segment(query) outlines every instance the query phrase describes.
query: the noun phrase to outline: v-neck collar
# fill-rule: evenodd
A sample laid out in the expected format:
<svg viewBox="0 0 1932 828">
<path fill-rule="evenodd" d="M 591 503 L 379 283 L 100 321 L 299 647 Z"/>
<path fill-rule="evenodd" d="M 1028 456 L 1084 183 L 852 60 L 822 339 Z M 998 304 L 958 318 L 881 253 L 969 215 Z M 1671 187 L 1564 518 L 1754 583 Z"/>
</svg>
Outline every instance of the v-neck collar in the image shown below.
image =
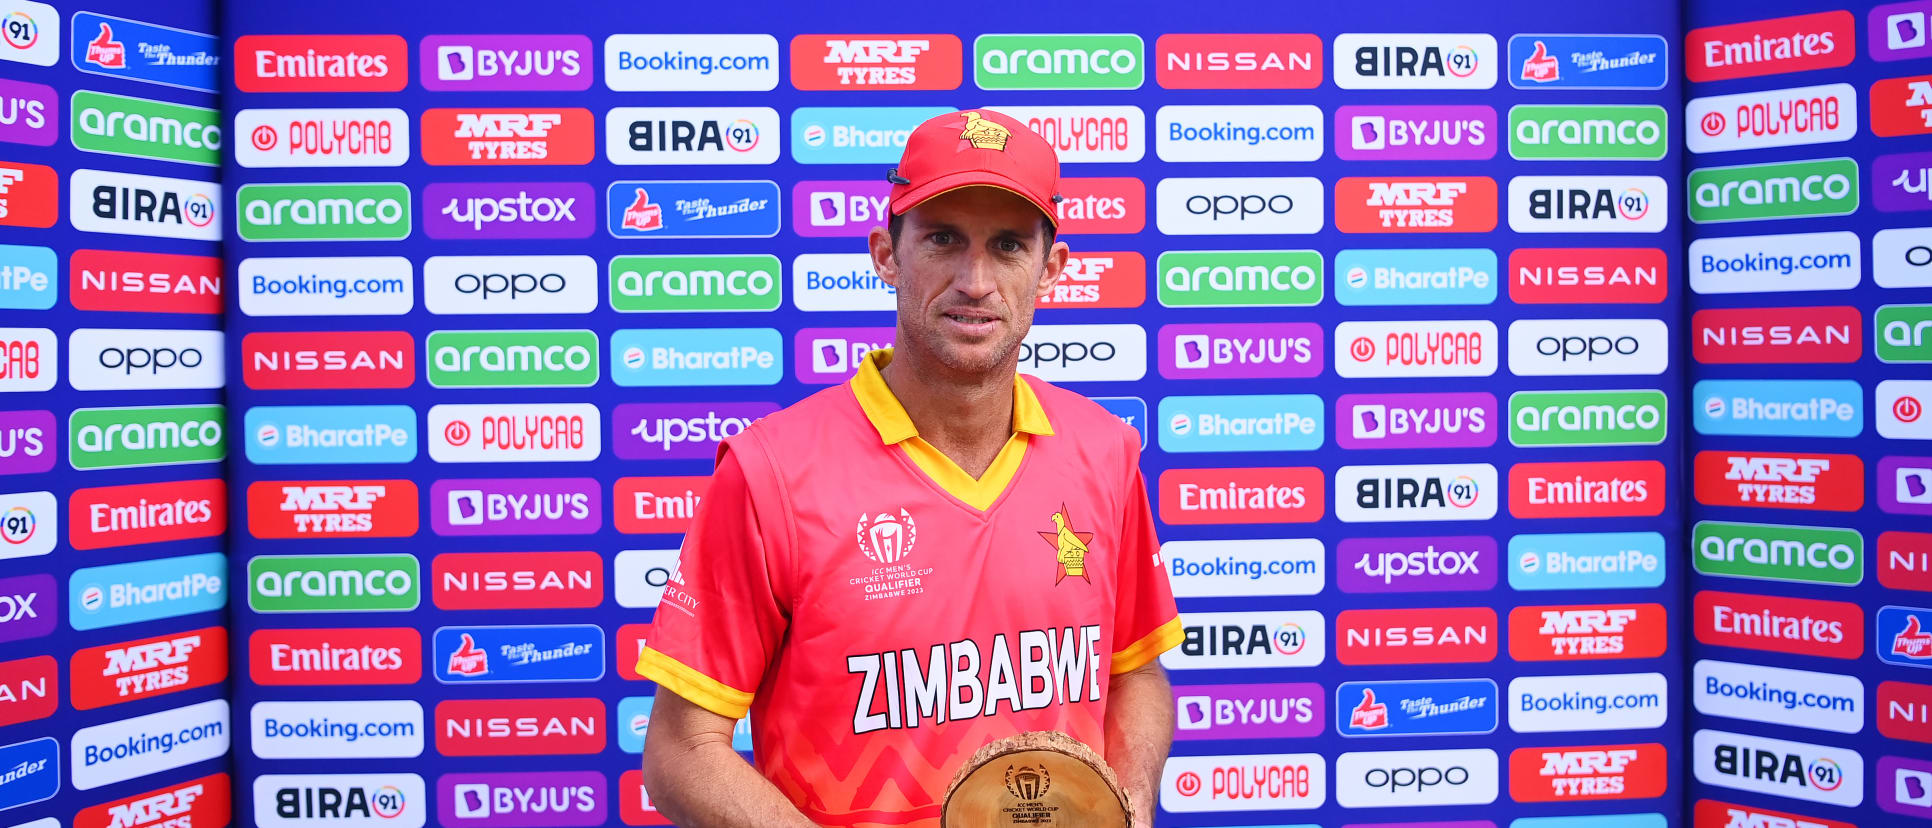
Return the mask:
<svg viewBox="0 0 1932 828">
<path fill-rule="evenodd" d="M 857 373 L 849 383 L 856 400 L 885 445 L 897 445 L 930 480 L 957 499 L 983 512 L 995 503 L 1016 476 L 1032 437 L 1053 435 L 1052 425 L 1031 386 L 1019 375 L 1014 376 L 1012 434 L 985 473 L 975 479 L 950 458 L 918 436 L 917 428 L 883 379 L 880 370 L 892 360 L 891 348 L 873 350 L 861 363 Z"/>
</svg>

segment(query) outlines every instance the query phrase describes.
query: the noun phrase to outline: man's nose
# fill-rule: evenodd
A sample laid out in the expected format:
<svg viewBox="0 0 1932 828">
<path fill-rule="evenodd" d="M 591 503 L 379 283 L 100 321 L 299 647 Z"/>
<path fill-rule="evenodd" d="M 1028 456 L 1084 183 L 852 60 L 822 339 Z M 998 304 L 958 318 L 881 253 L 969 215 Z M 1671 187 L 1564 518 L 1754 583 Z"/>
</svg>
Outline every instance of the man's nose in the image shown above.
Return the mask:
<svg viewBox="0 0 1932 828">
<path fill-rule="evenodd" d="M 969 252 L 959 263 L 952 280 L 952 288 L 968 297 L 976 299 L 990 295 L 997 290 L 998 264 L 983 250 Z"/>
</svg>

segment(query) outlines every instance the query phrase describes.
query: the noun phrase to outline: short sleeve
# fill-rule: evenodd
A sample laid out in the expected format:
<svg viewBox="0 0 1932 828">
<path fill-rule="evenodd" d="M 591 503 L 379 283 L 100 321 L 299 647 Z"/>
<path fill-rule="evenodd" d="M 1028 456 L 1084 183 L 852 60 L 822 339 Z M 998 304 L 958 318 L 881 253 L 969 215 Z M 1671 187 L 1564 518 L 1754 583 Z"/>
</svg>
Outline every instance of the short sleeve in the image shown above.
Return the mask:
<svg viewBox="0 0 1932 828">
<path fill-rule="evenodd" d="M 1138 448 L 1136 444 L 1130 450 L 1132 484 L 1128 485 L 1121 534 L 1119 589 L 1114 625 L 1116 649 L 1112 655 L 1111 674 L 1120 674 L 1139 668 L 1183 641 L 1183 631 L 1169 582 L 1161 562 L 1159 543 L 1143 475 L 1138 464 Z"/>
<path fill-rule="evenodd" d="M 722 451 L 709 488 L 686 535 L 677 566 L 664 592 L 635 669 L 641 676 L 712 712 L 735 719 L 744 717 L 785 633 L 789 621 L 773 584 L 771 540 L 762 529 L 754 495 L 737 451 Z"/>
</svg>

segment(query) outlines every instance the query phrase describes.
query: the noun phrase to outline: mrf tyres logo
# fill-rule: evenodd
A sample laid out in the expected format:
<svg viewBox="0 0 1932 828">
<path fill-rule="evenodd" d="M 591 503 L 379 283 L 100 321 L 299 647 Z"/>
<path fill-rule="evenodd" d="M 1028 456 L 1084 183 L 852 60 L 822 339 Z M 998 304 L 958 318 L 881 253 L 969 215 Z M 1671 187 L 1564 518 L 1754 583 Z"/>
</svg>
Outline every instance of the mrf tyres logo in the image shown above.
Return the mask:
<svg viewBox="0 0 1932 828">
<path fill-rule="evenodd" d="M 793 87 L 803 90 L 827 91 L 842 90 L 957 90 L 962 80 L 961 64 L 962 46 L 959 37 L 949 34 L 905 34 L 901 35 L 797 35 L 790 42 L 790 68 Z"/>
<path fill-rule="evenodd" d="M 1662 655 L 1668 643 L 1666 636 L 1666 610 L 1661 604 L 1623 604 L 1517 607 L 1510 612 L 1509 646 L 1511 658 L 1517 661 L 1556 661 L 1649 658 Z"/>
<path fill-rule="evenodd" d="M 1850 158 L 1825 159 L 1693 169 L 1686 181 L 1690 191 L 1688 208 L 1691 221 L 1701 223 L 1799 218 L 1848 215 L 1856 211 L 1860 203 L 1858 162 Z"/>
<path fill-rule="evenodd" d="M 1670 778 L 1665 746 L 1655 743 L 1592 746 L 1519 748 L 1510 755 L 1510 797 L 1518 802 L 1579 802 L 1626 799 L 1646 799 L 1664 795 Z"/>
<path fill-rule="evenodd" d="M 1695 458 L 1694 478 L 1696 501 L 1707 505 L 1838 511 L 1857 511 L 1864 503 L 1864 464 L 1860 456 L 1845 454 L 1798 454 L 1771 452 L 1700 451 Z"/>
<path fill-rule="evenodd" d="M 423 161 L 433 165 L 578 165 L 588 163 L 594 156 L 592 113 L 582 108 L 491 108 L 483 109 L 429 109 L 422 114 Z"/>
<path fill-rule="evenodd" d="M 411 197 L 407 184 L 386 182 L 382 183 L 309 183 L 244 185 L 236 193 L 237 230 L 242 240 L 254 242 L 296 241 L 393 241 L 407 238 L 412 230 Z"/>
<path fill-rule="evenodd" d="M 331 480 L 327 481 L 257 481 L 248 488 L 249 531 L 254 537 L 268 539 L 339 537 L 406 537 L 417 533 L 417 488 L 412 480 Z"/>
</svg>

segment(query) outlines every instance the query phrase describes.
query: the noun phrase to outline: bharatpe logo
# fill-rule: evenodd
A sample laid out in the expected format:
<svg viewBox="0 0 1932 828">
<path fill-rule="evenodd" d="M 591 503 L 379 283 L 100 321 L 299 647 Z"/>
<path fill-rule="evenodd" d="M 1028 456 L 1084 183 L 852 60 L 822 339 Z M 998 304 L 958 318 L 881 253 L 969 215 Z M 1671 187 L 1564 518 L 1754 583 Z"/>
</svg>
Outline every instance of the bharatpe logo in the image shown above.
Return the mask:
<svg viewBox="0 0 1932 828">
<path fill-rule="evenodd" d="M 558 239 L 590 237 L 595 231 L 595 194 L 589 184 L 578 182 L 556 183 L 465 182 L 429 184 L 422 195 L 426 210 L 425 233 L 432 239 Z"/>
<path fill-rule="evenodd" d="M 1497 294 L 1496 278 L 1498 262 L 1494 252 L 1486 249 L 1427 249 L 1367 250 L 1351 249 L 1338 252 L 1335 267 L 1335 298 L 1338 303 L 1347 306 L 1442 305 L 1480 305 L 1493 303 Z"/>
<path fill-rule="evenodd" d="M 405 554 L 376 555 L 268 555 L 253 557 L 248 564 L 249 606 L 254 612 L 377 612 L 414 610 L 420 603 L 420 570 L 415 556 Z"/>
<path fill-rule="evenodd" d="M 612 416 L 616 455 L 622 459 L 702 459 L 715 457 L 718 444 L 726 438 L 739 433 L 756 421 L 778 410 L 778 405 L 761 402 L 738 403 L 630 403 L 619 405 Z"/>
<path fill-rule="evenodd" d="M 411 231 L 411 196 L 407 184 L 393 183 L 339 183 L 251 184 L 242 186 L 236 193 L 237 232 L 243 241 L 393 241 L 407 238 Z"/>
<path fill-rule="evenodd" d="M 71 119 L 70 134 L 77 149 L 98 153 L 211 166 L 219 165 L 223 143 L 220 114 L 212 109 L 83 90 L 74 91 L 70 105 Z"/>
<path fill-rule="evenodd" d="M 1297 307 L 1319 305 L 1324 294 L 1324 262 L 1321 252 L 1310 250 L 1247 250 L 1243 251 L 1168 251 L 1159 255 L 1156 266 L 1158 273 L 1158 301 L 1165 307 Z"/>
<path fill-rule="evenodd" d="M 1823 527 L 1701 521 L 1693 525 L 1693 565 L 1700 574 L 1716 576 L 1852 587 L 1862 582 L 1864 570 L 1864 543 L 1857 530 Z"/>
<path fill-rule="evenodd" d="M 770 238 L 780 230 L 780 195 L 777 183 L 770 181 L 618 181 L 608 185 L 606 221 L 609 234 L 619 238 Z"/>
<path fill-rule="evenodd" d="M 58 260 L 53 250 L 45 247 L 17 245 L 0 245 L 0 309 L 31 310 L 46 310 L 53 307 L 59 293 L 57 281 L 59 272 Z"/>
<path fill-rule="evenodd" d="M 1659 390 L 1641 389 L 1624 391 L 1523 391 L 1512 394 L 1509 400 L 1509 436 L 1512 444 L 1521 447 L 1656 445 L 1662 443 L 1668 432 L 1668 407 L 1666 395 Z"/>
<path fill-rule="evenodd" d="M 74 68 L 87 73 L 213 93 L 219 90 L 216 77 L 221 60 L 218 39 L 212 35 L 89 12 L 76 12 L 71 19 L 70 59 Z"/>
<path fill-rule="evenodd" d="M 1509 148 L 1511 157 L 1520 160 L 1608 160 L 1653 161 L 1662 159 L 1669 148 L 1668 116 L 1663 107 L 1651 105 L 1517 105 L 1509 110 Z"/>
<path fill-rule="evenodd" d="M 775 385 L 783 375 L 781 334 L 770 328 L 645 328 L 616 330 L 610 335 L 611 381 L 621 387 L 700 386 L 725 385 Z"/>
<path fill-rule="evenodd" d="M 600 375 L 599 346 L 595 332 L 583 330 L 525 331 L 518 330 L 488 330 L 480 331 L 433 331 L 425 338 L 426 377 L 433 388 L 457 388 L 587 387 L 595 384 Z"/>
<path fill-rule="evenodd" d="M 414 408 L 402 405 L 364 405 L 356 406 L 252 406 L 244 414 L 245 453 L 250 462 L 260 465 L 331 463 L 352 464 L 406 463 L 417 456 L 417 429 Z"/>
<path fill-rule="evenodd" d="M 70 176 L 69 219 L 76 229 L 89 232 L 208 241 L 221 241 L 222 222 L 218 213 L 221 194 L 220 184 L 192 180 L 77 168 Z M 51 212 L 55 201 L 50 197 L 42 202 Z"/>
<path fill-rule="evenodd" d="M 685 312 L 772 311 L 782 303 L 781 266 L 775 255 L 613 256 L 608 267 L 610 305 L 615 311 L 648 313 Z"/>
<path fill-rule="evenodd" d="M 926 120 L 955 110 L 951 107 L 802 107 L 793 111 L 790 120 L 790 154 L 794 162 L 802 164 L 894 164 L 900 159 L 911 131 Z"/>
<path fill-rule="evenodd" d="M 69 626 L 79 631 L 138 623 L 219 610 L 226 605 L 227 559 L 220 553 L 205 554 L 78 569 L 69 577 L 68 602 Z"/>
<path fill-rule="evenodd" d="M 433 654 L 430 662 L 438 683 L 464 684 L 595 681 L 603 677 L 606 658 L 602 629 L 594 624 L 551 625 L 440 627 L 433 633 Z"/>
<path fill-rule="evenodd" d="M 974 82 L 980 90 L 1137 90 L 1144 81 L 1144 42 L 1135 34 L 983 34 L 974 39 Z"/>
<path fill-rule="evenodd" d="M 1336 731 L 1344 737 L 1474 735 L 1493 733 L 1500 719 L 1498 687 L 1494 681 L 1487 679 L 1446 679 L 1415 681 L 1366 681 L 1344 682 L 1336 687 L 1334 710 Z"/>
<path fill-rule="evenodd" d="M 1504 70 L 1511 86 L 1521 89 L 1587 88 L 1592 89 L 1660 89 L 1665 85 L 1668 75 L 1668 42 L 1661 36 L 1632 34 L 1610 35 L 1522 34 L 1512 36 L 1508 43 L 1508 61 Z"/>
<path fill-rule="evenodd" d="M 1341 541 L 1336 558 L 1336 582 L 1342 591 L 1352 593 L 1473 591 L 1489 590 L 1497 582 L 1497 547 L 1494 539 L 1486 536 L 1443 536 L 1435 537 L 1351 538 Z"/>
<path fill-rule="evenodd" d="M 1694 427 L 1699 434 L 1850 438 L 1863 432 L 1864 395 L 1859 383 L 1849 380 L 1706 380 L 1695 383 L 1691 395 Z"/>
<path fill-rule="evenodd" d="M 1667 568 L 1664 536 L 1655 532 L 1612 532 L 1608 533 L 1520 534 L 1511 537 L 1506 554 L 1511 563 L 1508 578 L 1511 588 L 1519 591 L 1648 588 L 1662 586 Z"/>
<path fill-rule="evenodd" d="M 220 405 L 189 405 L 177 406 L 76 409 L 69 417 L 68 461 L 75 469 L 80 470 L 217 462 L 226 457 L 224 408 Z"/>
<path fill-rule="evenodd" d="M 1157 421 L 1163 425 L 1158 438 L 1163 452 L 1265 451 L 1301 451 L 1318 449 L 1324 441 L 1324 408 L 1318 395 L 1256 395 L 1252 396 L 1171 396 L 1160 399 Z"/>
<path fill-rule="evenodd" d="M 1860 205 L 1858 163 L 1850 158 L 1827 159 L 1693 169 L 1688 178 L 1690 220 L 1703 223 L 1850 215 Z M 1885 189 L 1880 189 L 1880 210 L 1886 209 Z"/>
</svg>

